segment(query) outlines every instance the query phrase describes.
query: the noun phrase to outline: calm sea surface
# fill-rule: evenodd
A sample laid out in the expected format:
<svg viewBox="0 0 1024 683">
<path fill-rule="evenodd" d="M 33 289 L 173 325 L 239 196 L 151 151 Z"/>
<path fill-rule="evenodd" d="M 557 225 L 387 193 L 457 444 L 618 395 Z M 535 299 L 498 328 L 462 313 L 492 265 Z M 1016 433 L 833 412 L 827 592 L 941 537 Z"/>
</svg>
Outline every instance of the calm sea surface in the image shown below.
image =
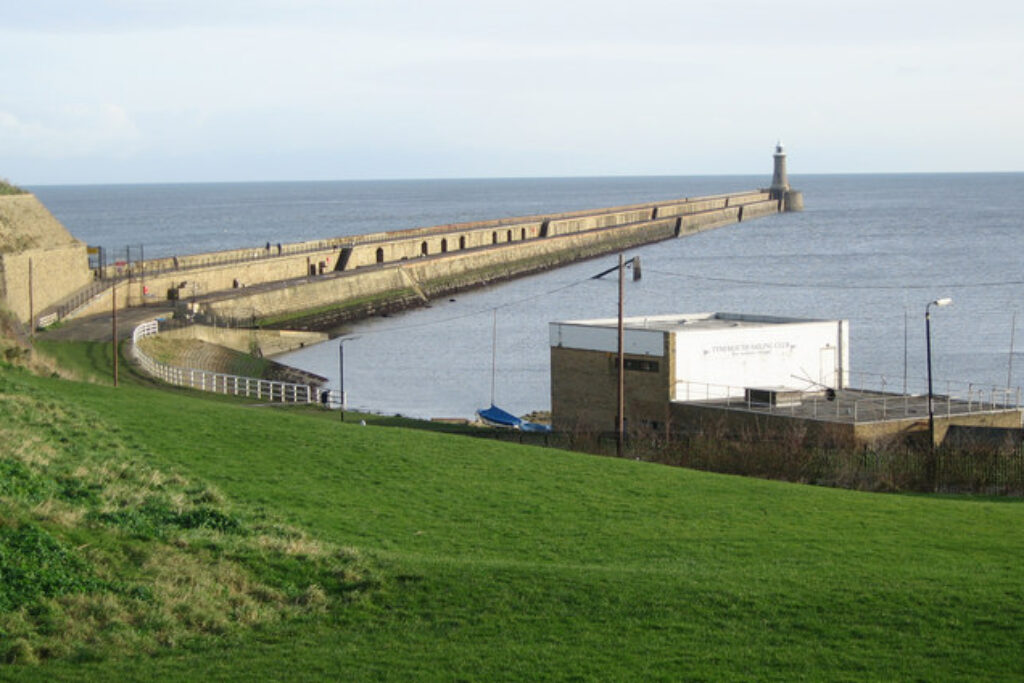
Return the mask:
<svg viewBox="0 0 1024 683">
<path fill-rule="evenodd" d="M 869 373 L 876 386 L 883 375 L 888 388 L 902 389 L 905 370 L 912 390 L 920 390 L 925 372 L 924 308 L 929 300 L 949 296 L 955 304 L 932 311 L 933 365 L 939 391 L 950 380 L 1003 387 L 1022 383 L 1024 338 L 1024 174 L 973 174 L 965 175 L 862 175 L 794 176 L 790 182 L 805 193 L 805 212 L 779 215 L 629 251 L 642 259 L 643 280 L 626 284 L 626 315 L 717 311 L 849 319 L 852 371 Z M 187 253 L 474 220 L 590 208 L 749 189 L 768 184 L 769 177 L 705 177 L 598 178 L 41 187 L 31 189 L 78 238 L 114 251 L 144 244 L 146 257 Z M 613 255 L 434 302 L 432 307 L 351 325 L 344 346 L 346 387 L 352 407 L 421 417 L 469 415 L 490 403 L 493 339 L 497 350 L 495 394 L 497 404 L 516 414 L 549 407 L 548 321 L 616 315 L 616 278 L 593 280 L 589 277 L 615 264 Z M 282 361 L 337 379 L 338 341 L 283 356 Z M 1018 332 L 1010 355 L 1015 316 Z M 496 309 L 497 335 L 491 335 Z"/>
</svg>

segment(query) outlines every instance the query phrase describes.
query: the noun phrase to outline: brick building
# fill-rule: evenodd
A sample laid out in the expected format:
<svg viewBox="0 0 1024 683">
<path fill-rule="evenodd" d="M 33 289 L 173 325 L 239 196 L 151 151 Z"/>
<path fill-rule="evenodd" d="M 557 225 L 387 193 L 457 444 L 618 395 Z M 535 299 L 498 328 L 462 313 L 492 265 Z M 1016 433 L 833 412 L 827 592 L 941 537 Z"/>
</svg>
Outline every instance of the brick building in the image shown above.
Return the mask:
<svg viewBox="0 0 1024 683">
<path fill-rule="evenodd" d="M 826 442 L 867 443 L 927 430 L 928 410 L 927 397 L 849 387 L 849 326 L 846 320 L 819 320 L 721 313 L 699 313 L 626 318 L 624 322 L 624 415 L 627 434 L 648 434 L 669 438 L 676 434 L 704 431 L 713 423 L 717 432 L 791 430 L 796 425 Z M 617 414 L 617 318 L 554 322 L 550 324 L 552 425 L 555 431 L 598 435 L 615 431 Z M 961 398 L 935 396 L 936 439 L 940 441 L 951 424 L 1020 429 L 1021 413 L 1016 397 L 992 393 Z"/>
</svg>

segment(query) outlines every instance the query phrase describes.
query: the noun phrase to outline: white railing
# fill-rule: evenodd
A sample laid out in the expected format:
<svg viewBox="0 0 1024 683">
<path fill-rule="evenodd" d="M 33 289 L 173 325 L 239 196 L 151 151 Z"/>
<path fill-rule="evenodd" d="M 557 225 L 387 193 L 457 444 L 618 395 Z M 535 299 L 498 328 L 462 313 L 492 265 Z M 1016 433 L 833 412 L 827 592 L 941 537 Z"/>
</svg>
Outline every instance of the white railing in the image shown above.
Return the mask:
<svg viewBox="0 0 1024 683">
<path fill-rule="evenodd" d="M 998 386 L 982 383 L 936 378 L 932 381 L 934 395 L 949 396 L 956 400 L 993 405 L 1021 405 L 1021 387 Z M 847 372 L 844 384 L 848 386 L 856 386 L 859 390 L 914 395 L 927 393 L 927 377 L 908 377 L 868 372 Z"/>
<path fill-rule="evenodd" d="M 837 395 L 828 393 L 823 386 L 820 391 L 811 390 L 804 393 L 798 401 L 784 402 L 777 404 L 755 398 L 745 387 L 683 381 L 676 382 L 675 401 L 686 402 L 712 402 L 733 409 L 788 415 L 800 414 L 813 419 L 848 421 L 864 421 L 897 419 L 927 415 L 927 394 L 901 394 L 863 388 L 845 388 Z M 943 382 L 946 386 L 954 384 L 962 385 L 964 391 L 959 395 L 935 392 L 933 396 L 933 412 L 937 415 L 950 416 L 954 414 L 975 413 L 1019 409 L 1022 404 L 1021 388 L 990 387 L 971 383 Z"/>
<path fill-rule="evenodd" d="M 146 337 L 157 334 L 159 331 L 159 325 L 158 321 L 154 319 L 141 324 L 134 328 L 132 338 L 133 346 L 136 346 L 140 340 Z M 142 354 L 141 349 L 136 349 L 135 353 Z"/>
<path fill-rule="evenodd" d="M 145 372 L 167 383 L 199 390 L 241 396 L 274 402 L 293 403 L 314 403 L 317 399 L 317 388 L 309 384 L 299 384 L 233 375 L 192 368 L 181 368 L 154 360 L 141 349 L 138 343 L 141 339 L 158 333 L 159 327 L 156 319 L 137 326 L 133 331 L 131 348 L 133 356 Z"/>
</svg>

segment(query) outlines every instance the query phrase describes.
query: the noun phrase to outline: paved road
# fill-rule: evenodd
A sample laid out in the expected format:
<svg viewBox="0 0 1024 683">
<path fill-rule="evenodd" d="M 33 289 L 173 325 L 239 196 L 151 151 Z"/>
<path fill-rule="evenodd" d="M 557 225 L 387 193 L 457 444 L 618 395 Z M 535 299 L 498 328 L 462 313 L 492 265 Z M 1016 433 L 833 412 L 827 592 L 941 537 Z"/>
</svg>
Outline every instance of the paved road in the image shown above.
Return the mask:
<svg viewBox="0 0 1024 683">
<path fill-rule="evenodd" d="M 37 333 L 37 338 L 45 340 L 110 342 L 112 338 L 112 317 L 110 313 L 96 315 L 73 319 L 54 329 Z M 173 306 L 160 305 L 125 309 L 118 312 L 118 338 L 123 340 L 129 338 L 134 328 L 139 324 L 158 317 L 169 317 L 174 310 Z"/>
</svg>

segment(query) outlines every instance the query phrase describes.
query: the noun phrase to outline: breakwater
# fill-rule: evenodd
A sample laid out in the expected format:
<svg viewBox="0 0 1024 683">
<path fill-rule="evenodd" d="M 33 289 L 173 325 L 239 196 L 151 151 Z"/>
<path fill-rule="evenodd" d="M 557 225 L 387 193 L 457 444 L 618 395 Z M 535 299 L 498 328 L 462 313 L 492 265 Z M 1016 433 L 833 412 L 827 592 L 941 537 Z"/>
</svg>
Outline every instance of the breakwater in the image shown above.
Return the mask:
<svg viewBox="0 0 1024 683">
<path fill-rule="evenodd" d="M 779 212 L 780 204 L 767 193 L 756 191 L 537 217 L 513 218 L 367 235 L 339 241 L 331 249 L 306 255 L 308 262 L 291 265 L 305 273 L 299 277 L 262 283 L 200 297 L 188 305 L 196 316 L 242 324 L 315 329 L 327 329 L 345 321 L 394 309 L 418 305 L 452 292 L 516 277 L 635 246 L 678 237 Z M 295 259 L 284 253 L 270 260 Z"/>
<path fill-rule="evenodd" d="M 783 202 L 772 190 L 756 190 L 609 208 L 461 223 L 283 244 L 267 243 L 260 247 L 103 264 L 94 271 L 96 279 L 86 290 L 75 292 L 60 310 L 58 318 L 77 317 L 127 307 L 173 303 L 181 312 L 199 320 L 225 321 L 237 325 L 327 329 L 350 319 L 413 306 L 452 292 L 539 271 L 626 248 L 690 234 L 783 211 Z"/>
</svg>

